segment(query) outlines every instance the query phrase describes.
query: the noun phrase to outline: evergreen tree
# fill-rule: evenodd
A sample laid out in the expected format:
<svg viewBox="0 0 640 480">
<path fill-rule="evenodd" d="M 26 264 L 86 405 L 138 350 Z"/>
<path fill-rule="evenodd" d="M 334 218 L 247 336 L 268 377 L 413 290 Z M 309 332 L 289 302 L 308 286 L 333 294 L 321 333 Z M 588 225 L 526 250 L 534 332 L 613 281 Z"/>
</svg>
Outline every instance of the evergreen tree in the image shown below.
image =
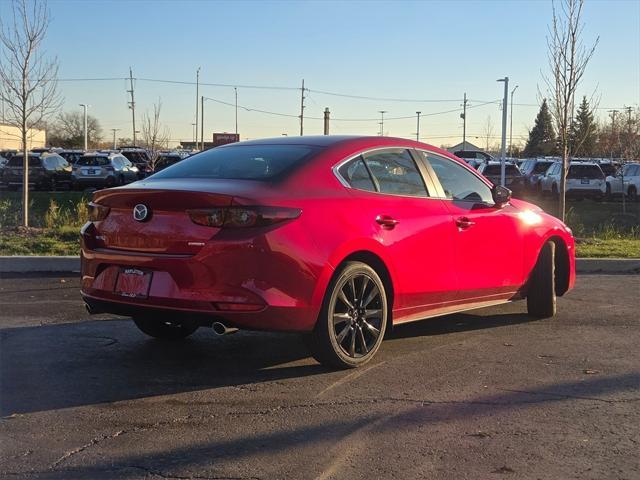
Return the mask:
<svg viewBox="0 0 640 480">
<path fill-rule="evenodd" d="M 553 125 L 553 120 L 549 111 L 546 99 L 544 99 L 539 112 L 536 118 L 534 126 L 529 133 L 529 137 L 523 153 L 524 157 L 547 156 L 555 154 L 557 149 L 556 142 L 556 137 Z"/>
<path fill-rule="evenodd" d="M 597 130 L 593 114 L 587 101 L 586 96 L 584 95 L 570 129 L 570 149 L 572 156 L 591 157 L 595 154 L 597 138 Z"/>
</svg>

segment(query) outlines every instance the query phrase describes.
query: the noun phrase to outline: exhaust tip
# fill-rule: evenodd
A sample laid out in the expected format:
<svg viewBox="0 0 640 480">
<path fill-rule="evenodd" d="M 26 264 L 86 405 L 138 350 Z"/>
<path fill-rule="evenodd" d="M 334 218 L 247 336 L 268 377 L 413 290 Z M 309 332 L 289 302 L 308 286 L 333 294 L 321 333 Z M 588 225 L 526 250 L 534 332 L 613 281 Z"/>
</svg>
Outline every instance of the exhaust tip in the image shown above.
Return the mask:
<svg viewBox="0 0 640 480">
<path fill-rule="evenodd" d="M 103 313 L 105 313 L 93 307 L 88 303 L 85 303 L 85 307 L 88 314 L 93 315 Z"/>
<path fill-rule="evenodd" d="M 213 330 L 215 334 L 220 335 L 220 336 L 235 333 L 239 330 L 236 328 L 231 328 L 220 322 L 214 322 L 212 325 Z"/>
</svg>

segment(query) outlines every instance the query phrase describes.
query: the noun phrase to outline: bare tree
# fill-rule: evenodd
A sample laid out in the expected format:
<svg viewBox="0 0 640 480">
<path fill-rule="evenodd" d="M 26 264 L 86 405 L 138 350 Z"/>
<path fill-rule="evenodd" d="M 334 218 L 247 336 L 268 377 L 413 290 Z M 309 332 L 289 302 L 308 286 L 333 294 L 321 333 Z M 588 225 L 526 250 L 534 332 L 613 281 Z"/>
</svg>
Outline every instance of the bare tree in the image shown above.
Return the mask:
<svg viewBox="0 0 640 480">
<path fill-rule="evenodd" d="M 491 140 L 495 135 L 495 131 L 494 126 L 491 119 L 491 116 L 487 116 L 487 117 L 483 132 L 483 138 L 485 138 L 485 151 L 487 152 L 490 150 L 491 144 L 490 145 Z"/>
<path fill-rule="evenodd" d="M 49 145 L 58 147 L 71 148 L 82 148 L 84 140 L 84 116 L 82 112 L 78 111 L 62 113 L 56 117 L 54 121 L 50 123 L 47 135 Z M 88 143 L 91 147 L 95 148 L 102 138 L 102 130 L 99 121 L 94 117 L 87 114 L 87 129 Z"/>
<path fill-rule="evenodd" d="M 561 176 L 559 207 L 559 216 L 564 222 L 566 207 L 566 179 L 570 165 L 571 149 L 570 129 L 573 119 L 576 92 L 585 72 L 588 63 L 595 51 L 599 38 L 589 47 L 584 46 L 581 38 L 584 26 L 581 18 L 584 0 L 559 0 L 560 8 L 556 9 L 556 2 L 553 3 L 553 16 L 547 40 L 550 74 L 543 76 L 549 92 L 550 106 L 551 113 L 555 122 L 563 168 Z"/>
<path fill-rule="evenodd" d="M 49 23 L 49 12 L 45 0 L 12 0 L 12 15 L 0 19 L 0 97 L 5 107 L 5 121 L 20 131 L 24 159 L 23 188 L 23 226 L 28 226 L 28 207 L 29 203 L 28 188 L 28 142 L 31 130 L 44 124 L 49 116 L 59 109 L 62 102 L 57 90 L 58 63 L 56 58 L 49 59 L 45 57 L 42 47 Z"/>
<path fill-rule="evenodd" d="M 160 123 L 160 119 L 162 104 L 160 98 L 157 103 L 153 105 L 153 112 L 151 115 L 147 111 L 143 116 L 141 130 L 142 137 L 145 147 L 149 150 L 151 161 L 151 168 L 155 170 L 155 164 L 160 150 L 167 147 L 170 135 L 168 128 Z"/>
</svg>

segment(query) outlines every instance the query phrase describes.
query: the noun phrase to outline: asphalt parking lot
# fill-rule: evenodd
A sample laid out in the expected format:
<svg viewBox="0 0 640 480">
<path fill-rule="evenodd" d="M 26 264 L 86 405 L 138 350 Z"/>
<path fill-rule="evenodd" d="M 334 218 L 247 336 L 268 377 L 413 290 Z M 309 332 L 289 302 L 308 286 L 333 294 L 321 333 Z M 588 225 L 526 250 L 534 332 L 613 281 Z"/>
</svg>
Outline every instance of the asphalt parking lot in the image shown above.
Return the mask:
<svg viewBox="0 0 640 480">
<path fill-rule="evenodd" d="M 78 277 L 17 277 L 0 279 L 0 478 L 84 479 L 121 478 L 223 479 L 330 478 L 462 479 L 507 478 L 556 479 L 640 479 L 640 275 L 603 275 L 579 277 L 576 289 L 560 301 L 558 317 L 537 322 L 527 317 L 522 303 L 424 321 L 397 328 L 370 365 L 354 371 L 328 371 L 309 358 L 300 336 L 242 332 L 222 338 L 203 328 L 183 343 L 163 343 L 146 338 L 129 320 L 110 316 L 88 317 L 78 297 Z"/>
</svg>

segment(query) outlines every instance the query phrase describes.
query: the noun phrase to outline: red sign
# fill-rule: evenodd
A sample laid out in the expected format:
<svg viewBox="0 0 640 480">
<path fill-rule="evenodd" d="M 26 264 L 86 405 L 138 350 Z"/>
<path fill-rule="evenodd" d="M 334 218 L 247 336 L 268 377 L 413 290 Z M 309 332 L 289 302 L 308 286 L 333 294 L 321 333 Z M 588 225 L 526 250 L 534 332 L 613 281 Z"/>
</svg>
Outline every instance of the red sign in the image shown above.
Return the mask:
<svg viewBox="0 0 640 480">
<path fill-rule="evenodd" d="M 213 133 L 213 146 L 215 147 L 231 143 L 239 142 L 239 134 L 231 133 Z"/>
</svg>

